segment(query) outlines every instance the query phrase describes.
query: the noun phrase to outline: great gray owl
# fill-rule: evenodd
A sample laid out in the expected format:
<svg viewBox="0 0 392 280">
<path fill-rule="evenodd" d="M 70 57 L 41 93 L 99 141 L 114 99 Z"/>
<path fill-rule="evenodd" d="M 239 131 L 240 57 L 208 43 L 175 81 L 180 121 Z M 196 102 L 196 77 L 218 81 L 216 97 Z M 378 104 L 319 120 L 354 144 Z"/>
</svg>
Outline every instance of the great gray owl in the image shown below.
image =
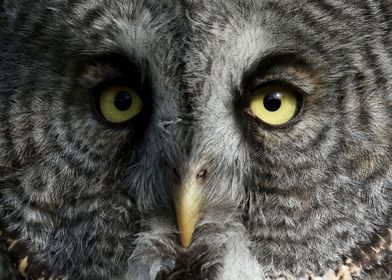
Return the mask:
<svg viewBox="0 0 392 280">
<path fill-rule="evenodd" d="M 2 0 L 0 14 L 0 195 L 1 241 L 0 272 L 5 279 L 11 279 L 10 266 L 28 279 L 190 279 L 226 280 L 243 279 L 391 279 L 392 239 L 391 223 L 392 193 L 392 10 L 388 1 L 376 0 L 144 0 L 39 0 Z"/>
</svg>

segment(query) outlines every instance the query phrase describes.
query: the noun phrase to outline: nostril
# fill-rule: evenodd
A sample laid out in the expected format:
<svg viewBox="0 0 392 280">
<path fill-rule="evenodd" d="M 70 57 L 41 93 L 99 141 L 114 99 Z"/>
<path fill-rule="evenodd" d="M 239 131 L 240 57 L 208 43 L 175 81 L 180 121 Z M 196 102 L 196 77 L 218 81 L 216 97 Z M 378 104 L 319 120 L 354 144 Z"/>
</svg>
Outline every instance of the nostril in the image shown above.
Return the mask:
<svg viewBox="0 0 392 280">
<path fill-rule="evenodd" d="M 206 178 L 208 174 L 208 173 L 207 169 L 204 169 L 200 171 L 196 174 L 196 177 L 198 180 L 202 180 Z"/>
<path fill-rule="evenodd" d="M 173 168 L 173 172 L 176 177 L 180 177 L 178 170 L 175 168 Z"/>
</svg>

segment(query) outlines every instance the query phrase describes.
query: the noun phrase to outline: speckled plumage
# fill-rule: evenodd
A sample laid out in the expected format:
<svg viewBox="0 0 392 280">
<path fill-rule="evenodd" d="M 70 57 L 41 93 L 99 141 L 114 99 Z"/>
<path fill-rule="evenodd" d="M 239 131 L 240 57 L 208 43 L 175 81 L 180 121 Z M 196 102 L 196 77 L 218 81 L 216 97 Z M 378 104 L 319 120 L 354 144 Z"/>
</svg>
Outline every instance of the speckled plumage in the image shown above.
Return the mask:
<svg viewBox="0 0 392 280">
<path fill-rule="evenodd" d="M 333 0 L 191 1 L 66 1 L 15 1 L 1 1 L 0 33 L 0 218 L 10 256 L 15 255 L 19 261 L 28 256 L 28 266 L 24 271 L 33 279 L 52 276 L 67 279 L 208 279 L 212 280 L 257 279 L 298 279 L 305 275 L 321 276 L 346 264 L 361 267 L 356 279 L 384 280 L 390 276 L 390 214 L 392 203 L 392 33 L 392 12 L 389 1 L 374 0 L 348 1 Z M 283 81 L 302 89 L 304 96 L 304 107 L 296 119 L 284 127 L 272 128 L 259 124 L 246 113 L 252 85 L 274 80 Z M 93 108 L 94 97 L 102 84 L 117 79 L 126 80 L 138 87 L 146 105 L 142 118 L 125 126 L 110 126 L 101 120 Z M 197 176 L 202 170 L 203 202 L 200 219 L 190 247 L 185 249 L 180 245 L 173 198 L 187 175 Z"/>
</svg>

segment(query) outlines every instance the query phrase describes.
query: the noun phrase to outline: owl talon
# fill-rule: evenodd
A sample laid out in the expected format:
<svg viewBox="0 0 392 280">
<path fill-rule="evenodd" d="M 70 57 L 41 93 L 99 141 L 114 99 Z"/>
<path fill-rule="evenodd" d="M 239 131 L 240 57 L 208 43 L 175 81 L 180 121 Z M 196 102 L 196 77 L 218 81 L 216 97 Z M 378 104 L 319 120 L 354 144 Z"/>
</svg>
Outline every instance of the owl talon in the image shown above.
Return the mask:
<svg viewBox="0 0 392 280">
<path fill-rule="evenodd" d="M 27 256 L 21 260 L 19 266 L 18 265 L 18 270 L 21 275 L 22 276 L 26 279 L 28 279 L 27 272 L 28 271 L 26 271 L 29 265 L 28 258 L 28 256 Z"/>
</svg>

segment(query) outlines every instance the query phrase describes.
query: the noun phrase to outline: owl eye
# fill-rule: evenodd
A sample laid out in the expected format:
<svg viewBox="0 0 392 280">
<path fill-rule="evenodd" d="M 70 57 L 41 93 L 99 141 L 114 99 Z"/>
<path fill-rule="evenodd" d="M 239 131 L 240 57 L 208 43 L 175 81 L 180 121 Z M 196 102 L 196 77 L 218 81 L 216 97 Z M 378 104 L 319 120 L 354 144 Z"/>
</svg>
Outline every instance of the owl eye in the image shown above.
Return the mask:
<svg viewBox="0 0 392 280">
<path fill-rule="evenodd" d="M 302 104 L 302 100 L 301 96 L 296 89 L 288 85 L 274 84 L 269 84 L 257 88 L 251 100 L 250 107 L 252 114 L 267 125 L 278 126 L 286 124 L 296 116 Z"/>
<path fill-rule="evenodd" d="M 126 122 L 132 119 L 142 112 L 143 106 L 143 102 L 141 99 L 132 88 L 125 86 L 108 86 L 101 91 L 98 102 L 99 108 L 102 115 L 109 122 L 117 124 Z"/>
</svg>

